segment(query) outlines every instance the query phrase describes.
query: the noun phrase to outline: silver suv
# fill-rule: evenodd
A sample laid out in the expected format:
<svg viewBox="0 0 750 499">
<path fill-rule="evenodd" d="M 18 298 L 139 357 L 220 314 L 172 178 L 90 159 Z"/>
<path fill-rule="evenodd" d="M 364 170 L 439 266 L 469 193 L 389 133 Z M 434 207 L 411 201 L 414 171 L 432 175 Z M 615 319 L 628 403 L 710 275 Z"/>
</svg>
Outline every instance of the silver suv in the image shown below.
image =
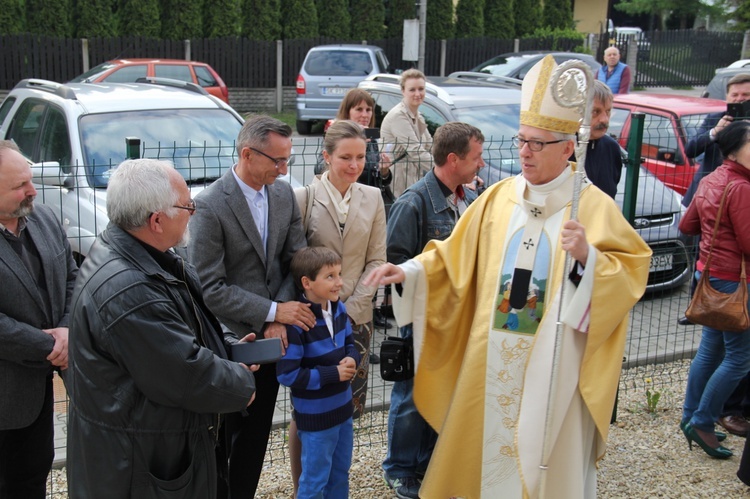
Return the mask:
<svg viewBox="0 0 750 499">
<path fill-rule="evenodd" d="M 172 161 L 194 191 L 204 189 L 206 184 L 216 179 L 235 162 L 234 143 L 244 120 L 231 107 L 196 85 L 172 80 L 155 83 L 113 84 L 59 84 L 48 80 L 22 80 L 9 94 L 0 107 L 0 138 L 13 140 L 32 165 L 32 173 L 39 192 L 38 199 L 58 212 L 73 249 L 79 259 L 87 254 L 97 234 L 106 227 L 106 187 L 111 170 L 128 157 L 149 157 Z"/>
<path fill-rule="evenodd" d="M 320 121 L 324 122 L 335 117 L 342 99 L 349 89 L 356 87 L 358 83 L 370 75 L 389 72 L 389 63 L 384 51 L 380 47 L 367 45 L 325 45 L 312 48 L 306 56 L 296 81 L 297 101 L 296 108 L 296 129 L 301 134 L 310 134 L 314 123 Z"/>
</svg>

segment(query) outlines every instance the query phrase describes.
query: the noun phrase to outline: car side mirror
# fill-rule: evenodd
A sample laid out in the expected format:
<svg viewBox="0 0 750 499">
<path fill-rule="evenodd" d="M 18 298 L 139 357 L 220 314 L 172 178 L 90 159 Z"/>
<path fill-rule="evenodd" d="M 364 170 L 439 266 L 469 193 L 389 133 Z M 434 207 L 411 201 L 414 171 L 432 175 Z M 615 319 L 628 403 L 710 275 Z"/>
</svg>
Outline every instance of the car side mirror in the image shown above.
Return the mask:
<svg viewBox="0 0 750 499">
<path fill-rule="evenodd" d="M 30 167 L 32 174 L 32 181 L 37 184 L 70 188 L 74 186 L 74 180 L 72 174 L 65 173 L 60 167 L 59 163 L 54 161 L 31 164 Z"/>
<path fill-rule="evenodd" d="M 683 164 L 684 160 L 680 154 L 676 150 L 672 149 L 659 149 L 657 152 L 656 159 L 660 161 L 670 162 L 676 164 Z"/>
</svg>

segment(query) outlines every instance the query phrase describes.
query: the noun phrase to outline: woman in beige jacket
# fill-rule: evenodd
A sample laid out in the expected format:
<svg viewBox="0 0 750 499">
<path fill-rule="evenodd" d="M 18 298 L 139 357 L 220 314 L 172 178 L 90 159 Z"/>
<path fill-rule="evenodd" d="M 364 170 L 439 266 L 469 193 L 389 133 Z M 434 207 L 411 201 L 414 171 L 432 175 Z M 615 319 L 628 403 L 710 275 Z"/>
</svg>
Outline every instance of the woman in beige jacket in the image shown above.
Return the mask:
<svg viewBox="0 0 750 499">
<path fill-rule="evenodd" d="M 423 116 L 418 112 L 419 106 L 424 102 L 426 81 L 425 76 L 420 70 L 410 69 L 401 74 L 400 83 L 403 99 L 387 113 L 381 125 L 381 137 L 384 144 L 393 144 L 393 163 L 391 167 L 394 178 L 391 187 L 393 193 L 396 198 L 407 188 L 425 175 L 433 167 L 433 158 L 431 153 L 432 139 Z"/>
<path fill-rule="evenodd" d="M 383 202 L 379 188 L 356 183 L 365 166 L 366 150 L 366 140 L 362 126 L 347 120 L 336 120 L 325 134 L 323 155 L 328 169 L 307 187 L 295 189 L 309 246 L 324 246 L 337 252 L 342 258 L 342 277 L 344 282 L 340 297 L 345 304 L 352 326 L 355 343 L 362 359 L 352 384 L 355 419 L 361 415 L 365 407 L 369 362 L 369 348 L 372 332 L 373 306 L 372 301 L 378 287 L 365 286 L 361 283 L 371 270 L 385 263 L 386 257 L 386 222 Z M 289 437 L 290 457 L 296 493 L 301 466 L 299 459 L 300 446 L 296 431 L 296 426 L 292 420 Z"/>
</svg>

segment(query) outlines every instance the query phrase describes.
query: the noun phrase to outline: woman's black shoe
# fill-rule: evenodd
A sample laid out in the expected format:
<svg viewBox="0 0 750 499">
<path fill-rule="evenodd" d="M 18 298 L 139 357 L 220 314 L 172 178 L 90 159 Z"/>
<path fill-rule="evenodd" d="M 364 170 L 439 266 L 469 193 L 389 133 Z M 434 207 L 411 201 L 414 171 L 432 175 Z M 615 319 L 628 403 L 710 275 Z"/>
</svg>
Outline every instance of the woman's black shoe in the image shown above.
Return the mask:
<svg viewBox="0 0 750 499">
<path fill-rule="evenodd" d="M 691 325 L 695 324 L 691 322 L 686 316 L 682 316 L 682 317 L 678 319 L 678 325 L 685 326 Z"/>
</svg>

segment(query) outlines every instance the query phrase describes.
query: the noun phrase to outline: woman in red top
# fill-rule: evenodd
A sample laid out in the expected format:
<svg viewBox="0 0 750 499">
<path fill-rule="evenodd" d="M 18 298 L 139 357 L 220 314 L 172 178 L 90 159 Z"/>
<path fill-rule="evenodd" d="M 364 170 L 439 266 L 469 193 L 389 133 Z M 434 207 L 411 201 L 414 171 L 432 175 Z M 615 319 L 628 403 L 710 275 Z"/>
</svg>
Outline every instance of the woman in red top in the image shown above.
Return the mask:
<svg viewBox="0 0 750 499">
<path fill-rule="evenodd" d="M 679 229 L 686 234 L 700 235 L 700 253 L 696 274 L 698 278 L 703 270 L 710 250 L 713 245 L 710 281 L 713 288 L 726 293 L 736 290 L 740 277 L 742 260 L 749 261 L 750 251 L 750 121 L 736 121 L 716 133 L 715 140 L 725 159 L 722 165 L 701 181 L 694 197 L 679 225 Z M 682 419 L 680 425 L 690 445 L 695 441 L 711 457 L 725 459 L 732 456 L 731 450 L 721 446 L 714 427 L 724 403 L 740 381 L 750 370 L 750 329 L 740 333 L 721 331 L 704 326 L 698 351 L 689 372 Z M 726 187 L 731 181 L 713 244 L 712 236 L 720 201 Z"/>
</svg>

